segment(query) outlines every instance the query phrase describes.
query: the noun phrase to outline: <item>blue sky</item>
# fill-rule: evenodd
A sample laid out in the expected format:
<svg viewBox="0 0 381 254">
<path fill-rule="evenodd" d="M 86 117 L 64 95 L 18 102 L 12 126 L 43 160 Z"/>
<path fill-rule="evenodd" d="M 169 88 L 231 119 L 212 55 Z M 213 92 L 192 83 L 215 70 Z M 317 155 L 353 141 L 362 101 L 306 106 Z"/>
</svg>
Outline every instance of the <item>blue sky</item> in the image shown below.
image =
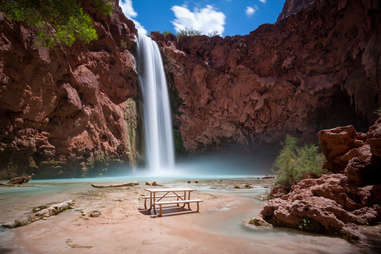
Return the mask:
<svg viewBox="0 0 381 254">
<path fill-rule="evenodd" d="M 243 35 L 255 30 L 259 25 L 267 23 L 274 23 L 282 9 L 285 0 L 182 0 L 120 0 L 120 4 L 126 16 L 134 20 L 138 27 L 142 27 L 149 33 L 152 31 L 169 31 L 173 33 L 177 30 L 186 28 L 198 30 L 205 34 L 216 32 L 222 36 Z"/>
</svg>

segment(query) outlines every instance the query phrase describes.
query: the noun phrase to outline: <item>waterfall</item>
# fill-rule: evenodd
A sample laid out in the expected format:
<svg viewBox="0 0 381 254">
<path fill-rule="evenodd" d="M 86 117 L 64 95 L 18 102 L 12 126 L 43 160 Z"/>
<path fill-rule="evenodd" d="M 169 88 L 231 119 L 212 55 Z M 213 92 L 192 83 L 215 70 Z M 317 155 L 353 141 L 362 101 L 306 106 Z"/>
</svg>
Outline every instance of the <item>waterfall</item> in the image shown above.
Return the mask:
<svg viewBox="0 0 381 254">
<path fill-rule="evenodd" d="M 139 31 L 137 40 L 138 64 L 139 81 L 141 86 L 141 90 L 143 95 L 144 113 L 145 146 L 146 160 L 147 167 L 155 172 L 155 174 L 160 174 L 161 170 L 174 167 L 174 150 L 171 117 L 170 106 L 167 85 L 163 64 L 158 45 L 151 38 L 140 32 Z"/>
</svg>

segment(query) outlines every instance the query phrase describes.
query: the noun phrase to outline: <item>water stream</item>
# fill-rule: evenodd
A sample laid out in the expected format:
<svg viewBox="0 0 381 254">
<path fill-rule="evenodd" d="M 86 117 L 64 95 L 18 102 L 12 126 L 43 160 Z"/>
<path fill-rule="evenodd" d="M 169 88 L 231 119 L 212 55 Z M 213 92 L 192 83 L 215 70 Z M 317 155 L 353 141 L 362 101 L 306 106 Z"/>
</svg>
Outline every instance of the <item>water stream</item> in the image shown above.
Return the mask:
<svg viewBox="0 0 381 254">
<path fill-rule="evenodd" d="M 152 170 L 154 175 L 159 175 L 167 169 L 173 169 L 174 165 L 174 151 L 172 127 L 170 106 L 166 79 L 163 64 L 158 45 L 151 38 L 140 32 L 137 39 L 138 65 L 139 79 L 143 96 L 144 108 L 145 151 L 147 167 Z"/>
</svg>

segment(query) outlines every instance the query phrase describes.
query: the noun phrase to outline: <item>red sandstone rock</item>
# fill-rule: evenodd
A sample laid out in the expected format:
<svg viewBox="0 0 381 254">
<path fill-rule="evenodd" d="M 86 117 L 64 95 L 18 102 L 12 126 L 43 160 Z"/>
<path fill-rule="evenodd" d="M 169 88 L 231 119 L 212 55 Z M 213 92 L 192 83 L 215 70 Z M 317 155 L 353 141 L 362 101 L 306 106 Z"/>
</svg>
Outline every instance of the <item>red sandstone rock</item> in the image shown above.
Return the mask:
<svg viewBox="0 0 381 254">
<path fill-rule="evenodd" d="M 291 15 L 297 14 L 300 11 L 307 7 L 312 5 L 312 3 L 316 0 L 287 0 L 284 5 L 281 13 L 278 18 L 278 22 L 279 21 L 286 18 Z M 340 9 L 342 9 L 342 4 L 340 4 Z"/>
<path fill-rule="evenodd" d="M 330 170 L 335 172 L 339 172 L 344 169 L 351 156 L 348 151 L 355 147 L 355 141 L 357 136 L 356 131 L 353 126 L 347 126 L 343 127 L 338 127 L 333 129 L 327 130 L 323 130 L 319 131 L 318 135 L 321 149 L 327 160 L 327 162 L 324 167 Z"/>
<path fill-rule="evenodd" d="M 264 219 L 274 225 L 279 226 L 284 226 L 313 232 L 335 234 L 343 236 L 351 240 L 358 240 L 360 236 L 354 225 L 365 225 L 373 223 L 379 215 L 375 209 L 370 208 L 363 204 L 356 202 L 363 194 L 357 194 L 365 191 L 349 184 L 346 176 L 342 174 L 332 174 L 330 175 L 324 175 L 320 178 L 316 179 L 305 179 L 293 186 L 292 191 L 282 198 L 276 198 L 268 201 L 261 213 Z"/>
<path fill-rule="evenodd" d="M 33 32 L 19 24 L 10 23 L 1 13 L 0 35 L 0 178 L 32 171 L 46 177 L 67 176 L 77 176 L 91 169 L 97 171 L 94 167 L 115 160 L 128 161 L 132 149 L 128 140 L 130 130 L 125 119 L 126 100 L 137 95 L 137 77 L 135 69 L 135 61 L 133 55 L 135 30 L 133 22 L 125 18 L 116 0 L 114 13 L 109 16 L 99 14 L 92 6 L 91 1 L 84 0 L 80 2 L 93 19 L 100 39 L 87 45 L 77 42 L 70 48 L 60 46 L 49 49 L 36 46 L 33 42 Z M 134 115 L 128 116 L 132 119 L 138 116 Z"/>
<path fill-rule="evenodd" d="M 344 1 L 289 1 L 285 5 L 284 15 L 288 18 L 281 18 L 275 25 L 265 24 L 246 36 L 220 37 L 197 36 L 176 38 L 172 35 L 163 36 L 155 32 L 151 35 L 159 44 L 163 54 L 171 90 L 179 95 L 174 106 L 178 112 L 175 118 L 175 127 L 179 128 L 185 148 L 189 151 L 197 151 L 230 143 L 246 145 L 252 143 L 277 142 L 283 139 L 286 134 L 296 134 L 306 139 L 315 140 L 315 132 L 323 128 L 331 128 L 343 122 L 367 126 L 374 118 L 374 111 L 381 104 L 379 91 L 377 87 L 381 86 L 380 75 L 376 75 L 377 60 L 381 54 L 379 43 L 381 39 L 375 34 L 381 34 L 380 15 L 370 15 L 371 0 L 361 1 L 352 0 Z M 340 171 L 346 167 L 342 164 Z M 369 95 L 374 95 L 371 100 Z M 363 141 L 362 137 L 357 138 Z"/>
<path fill-rule="evenodd" d="M 279 198 L 288 193 L 289 191 L 289 190 L 286 186 L 278 184 L 278 185 L 273 186 L 271 189 L 271 191 L 269 195 L 269 198 Z"/>
<path fill-rule="evenodd" d="M 344 174 L 326 174 L 316 179 L 305 179 L 292 186 L 290 192 L 282 195 L 277 185 L 272 191 L 269 200 L 262 211 L 262 215 L 265 220 L 276 226 L 285 226 L 313 232 L 335 234 L 339 235 L 349 240 L 361 240 L 362 236 L 357 228 L 357 225 L 371 225 L 381 221 L 381 159 L 372 155 L 371 146 L 367 143 L 370 139 L 365 140 L 364 136 L 358 141 L 355 129 L 351 126 L 319 131 L 320 146 L 327 159 L 327 165 L 336 166 L 340 172 L 344 166 Z M 377 120 L 368 132 L 368 136 L 376 137 L 381 125 L 381 121 Z"/>
<path fill-rule="evenodd" d="M 379 118 L 375 123 L 375 124 L 370 127 L 367 136 L 368 137 L 367 141 L 370 145 L 372 153 L 374 156 L 381 157 L 381 118 Z"/>
</svg>

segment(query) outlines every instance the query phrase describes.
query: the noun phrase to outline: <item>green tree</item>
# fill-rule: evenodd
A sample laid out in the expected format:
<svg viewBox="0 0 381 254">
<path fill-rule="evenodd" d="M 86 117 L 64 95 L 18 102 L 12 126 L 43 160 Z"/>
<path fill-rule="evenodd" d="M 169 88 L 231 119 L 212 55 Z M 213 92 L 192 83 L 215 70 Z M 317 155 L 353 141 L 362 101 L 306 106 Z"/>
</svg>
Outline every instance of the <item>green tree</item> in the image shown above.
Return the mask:
<svg viewBox="0 0 381 254">
<path fill-rule="evenodd" d="M 51 47 L 60 44 L 71 46 L 77 40 L 88 43 L 98 38 L 92 19 L 87 13 L 85 13 L 76 0 L 0 0 L 0 11 L 4 12 L 8 19 L 15 22 L 23 22 L 35 31 L 36 35 L 36 43 L 47 47 Z M 97 10 L 104 14 L 111 14 L 113 6 L 111 2 L 102 0 L 92 0 L 92 3 Z"/>
</svg>

